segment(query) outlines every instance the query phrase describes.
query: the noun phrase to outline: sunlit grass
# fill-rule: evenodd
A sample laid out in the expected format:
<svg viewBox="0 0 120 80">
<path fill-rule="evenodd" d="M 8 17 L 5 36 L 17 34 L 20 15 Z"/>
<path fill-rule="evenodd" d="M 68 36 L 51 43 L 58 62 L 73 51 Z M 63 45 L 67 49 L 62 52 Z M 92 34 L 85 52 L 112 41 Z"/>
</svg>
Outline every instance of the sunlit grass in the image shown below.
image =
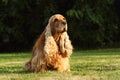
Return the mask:
<svg viewBox="0 0 120 80">
<path fill-rule="evenodd" d="M 71 72 L 69 73 L 62 73 L 53 71 L 49 71 L 41 73 L 35 74 L 37 73 L 26 72 L 24 69 L 24 63 L 30 59 L 31 53 L 15 53 L 11 54 L 8 53 L 0 54 L 0 80 L 120 80 L 120 49 L 112 49 L 110 50 L 94 50 L 78 51 L 74 51 L 74 52 L 70 59 L 71 68 Z"/>
</svg>

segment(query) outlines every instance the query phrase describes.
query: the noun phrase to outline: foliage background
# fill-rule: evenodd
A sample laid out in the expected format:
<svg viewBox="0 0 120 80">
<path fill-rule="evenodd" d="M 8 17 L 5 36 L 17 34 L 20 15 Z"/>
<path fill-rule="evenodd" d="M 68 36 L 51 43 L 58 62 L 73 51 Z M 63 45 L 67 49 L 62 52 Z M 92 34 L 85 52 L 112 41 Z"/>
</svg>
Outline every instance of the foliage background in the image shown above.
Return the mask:
<svg viewBox="0 0 120 80">
<path fill-rule="evenodd" d="M 32 47 L 34 43 L 44 29 L 47 24 L 49 17 L 53 15 L 54 14 L 59 13 L 63 15 L 67 18 L 69 28 L 68 32 L 72 41 L 72 43 L 74 46 L 74 48 L 81 49 L 86 49 L 105 48 L 113 48 L 120 47 L 120 37 L 119 39 L 120 31 L 118 17 L 116 13 L 120 7 L 118 7 L 120 2 L 119 0 L 70 0 L 0 0 L 0 52 L 4 52 L 9 51 L 7 52 L 16 51 L 31 50 Z"/>
</svg>

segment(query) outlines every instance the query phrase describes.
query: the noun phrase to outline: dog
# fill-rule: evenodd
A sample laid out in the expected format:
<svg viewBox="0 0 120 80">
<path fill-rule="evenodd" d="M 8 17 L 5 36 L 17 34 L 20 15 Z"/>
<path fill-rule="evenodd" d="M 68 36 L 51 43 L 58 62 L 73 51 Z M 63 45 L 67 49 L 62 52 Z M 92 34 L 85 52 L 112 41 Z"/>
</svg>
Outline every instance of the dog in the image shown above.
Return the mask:
<svg viewBox="0 0 120 80">
<path fill-rule="evenodd" d="M 32 71 L 37 73 L 39 72 L 43 72 L 47 70 L 55 70 L 59 72 L 69 72 L 70 70 L 70 68 L 69 59 L 72 53 L 73 49 L 73 47 L 70 40 L 68 35 L 67 32 L 68 29 L 67 24 L 66 18 L 60 14 L 56 14 L 52 16 L 51 16 L 49 20 L 48 24 L 45 29 L 37 40 L 34 46 L 33 45 L 32 56 L 29 61 L 25 63 L 25 69 L 28 71 Z"/>
</svg>

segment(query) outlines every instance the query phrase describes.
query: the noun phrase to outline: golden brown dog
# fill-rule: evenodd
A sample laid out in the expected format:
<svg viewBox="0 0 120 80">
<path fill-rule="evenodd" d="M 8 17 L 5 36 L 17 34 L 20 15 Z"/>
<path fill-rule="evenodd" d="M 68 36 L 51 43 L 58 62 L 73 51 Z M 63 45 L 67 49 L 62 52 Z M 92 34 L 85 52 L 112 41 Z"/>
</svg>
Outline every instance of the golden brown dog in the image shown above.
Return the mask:
<svg viewBox="0 0 120 80">
<path fill-rule="evenodd" d="M 73 48 L 71 44 L 71 40 L 70 42 L 69 37 L 67 33 L 67 23 L 65 17 L 63 17 L 63 16 L 59 14 L 56 14 L 52 16 L 49 20 L 48 24 L 45 29 L 36 42 L 33 48 L 32 52 L 32 56 L 30 60 L 25 64 L 25 69 L 29 71 L 40 72 L 42 72 L 46 70 L 56 70 L 61 72 L 66 71 L 70 71 L 69 59 L 72 53 Z"/>
</svg>

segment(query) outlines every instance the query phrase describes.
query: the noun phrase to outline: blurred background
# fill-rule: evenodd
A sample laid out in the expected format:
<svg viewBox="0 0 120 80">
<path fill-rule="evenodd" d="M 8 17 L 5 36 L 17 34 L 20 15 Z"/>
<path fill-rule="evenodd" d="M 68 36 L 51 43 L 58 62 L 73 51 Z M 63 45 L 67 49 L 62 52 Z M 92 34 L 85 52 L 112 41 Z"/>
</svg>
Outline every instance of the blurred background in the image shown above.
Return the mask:
<svg viewBox="0 0 120 80">
<path fill-rule="evenodd" d="M 119 48 L 120 46 L 120 20 L 119 22 L 120 14 L 120 1 L 118 0 L 0 0 L 0 52 L 4 52 L 23 51 L 29 51 L 31 50 L 34 43 L 46 26 L 50 17 L 55 14 L 58 13 L 63 15 L 66 17 L 68 24 L 68 33 L 75 49 L 92 49 L 111 48 Z"/>
</svg>

